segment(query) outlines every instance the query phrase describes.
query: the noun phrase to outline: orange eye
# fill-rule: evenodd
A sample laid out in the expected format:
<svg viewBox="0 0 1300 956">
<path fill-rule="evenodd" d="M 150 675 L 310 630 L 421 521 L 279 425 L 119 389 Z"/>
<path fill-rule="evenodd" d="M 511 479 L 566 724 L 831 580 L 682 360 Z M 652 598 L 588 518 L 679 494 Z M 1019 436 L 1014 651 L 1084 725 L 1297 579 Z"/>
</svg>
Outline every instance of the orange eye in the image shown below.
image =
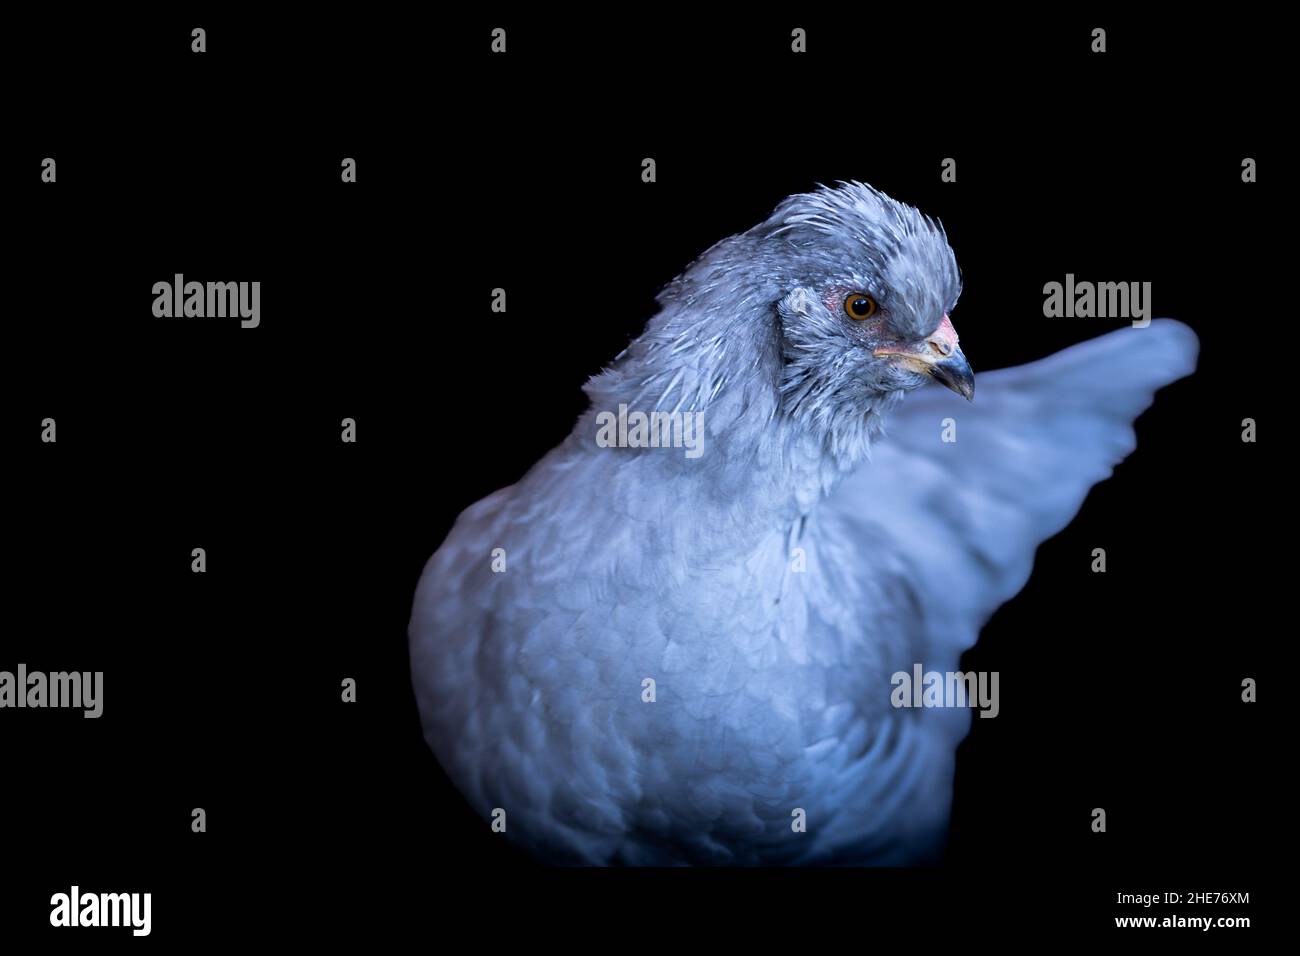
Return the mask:
<svg viewBox="0 0 1300 956">
<path fill-rule="evenodd" d="M 849 317 L 857 321 L 865 320 L 872 317 L 877 312 L 877 303 L 871 296 L 860 292 L 856 292 L 849 295 L 846 299 L 844 305 L 845 310 Z"/>
</svg>

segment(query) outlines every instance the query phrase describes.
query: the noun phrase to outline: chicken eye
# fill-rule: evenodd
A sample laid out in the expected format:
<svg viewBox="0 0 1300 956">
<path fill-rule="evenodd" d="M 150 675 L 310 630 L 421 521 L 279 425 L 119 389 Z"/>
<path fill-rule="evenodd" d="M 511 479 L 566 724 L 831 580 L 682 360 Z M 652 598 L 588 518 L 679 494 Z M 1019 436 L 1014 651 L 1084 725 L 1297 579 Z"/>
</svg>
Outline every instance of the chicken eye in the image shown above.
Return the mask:
<svg viewBox="0 0 1300 956">
<path fill-rule="evenodd" d="M 849 295 L 846 299 L 844 305 L 845 310 L 849 317 L 857 321 L 865 320 L 873 316 L 877 310 L 877 303 L 872 297 L 860 292 L 856 292 Z"/>
</svg>

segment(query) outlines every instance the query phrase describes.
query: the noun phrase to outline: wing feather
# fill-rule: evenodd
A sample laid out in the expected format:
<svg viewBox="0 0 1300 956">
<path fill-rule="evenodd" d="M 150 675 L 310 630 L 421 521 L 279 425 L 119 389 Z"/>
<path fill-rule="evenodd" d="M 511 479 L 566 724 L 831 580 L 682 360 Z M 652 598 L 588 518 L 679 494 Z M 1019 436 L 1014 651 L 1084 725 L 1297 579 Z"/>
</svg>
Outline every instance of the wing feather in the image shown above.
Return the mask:
<svg viewBox="0 0 1300 956">
<path fill-rule="evenodd" d="M 1026 584 L 1038 545 L 1062 529 L 1076 515 L 1092 485 L 1105 479 L 1135 445 L 1132 423 L 1151 403 L 1156 390 L 1194 371 L 1198 346 L 1196 335 L 1182 323 L 1162 318 L 1143 328 L 1126 328 L 1086 342 L 1033 363 L 979 375 L 974 404 L 933 386 L 909 396 L 887 421 L 887 434 L 875 447 L 871 461 L 843 483 L 827 505 L 847 523 L 858 525 L 866 562 L 886 537 L 915 575 L 916 593 L 924 594 L 931 653 L 947 652 L 952 660 L 971 644 L 990 615 Z M 943 441 L 948 418 L 955 424 L 955 441 Z"/>
</svg>

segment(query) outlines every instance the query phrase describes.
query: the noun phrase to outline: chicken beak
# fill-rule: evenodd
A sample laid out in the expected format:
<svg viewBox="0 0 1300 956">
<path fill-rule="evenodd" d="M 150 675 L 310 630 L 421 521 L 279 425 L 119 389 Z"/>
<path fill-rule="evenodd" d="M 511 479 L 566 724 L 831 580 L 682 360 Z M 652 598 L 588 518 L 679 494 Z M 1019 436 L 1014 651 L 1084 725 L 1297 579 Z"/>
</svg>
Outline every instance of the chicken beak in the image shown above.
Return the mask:
<svg viewBox="0 0 1300 956">
<path fill-rule="evenodd" d="M 955 347 L 951 354 L 929 367 L 928 373 L 937 381 L 969 401 L 973 401 L 974 387 L 974 378 L 972 370 L 960 347 Z"/>
<path fill-rule="evenodd" d="M 957 334 L 946 314 L 939 326 L 927 339 L 918 351 L 884 350 L 877 352 L 877 356 L 892 356 L 899 362 L 915 371 L 925 374 L 968 400 L 973 402 L 974 386 L 973 372 L 958 343 Z"/>
</svg>

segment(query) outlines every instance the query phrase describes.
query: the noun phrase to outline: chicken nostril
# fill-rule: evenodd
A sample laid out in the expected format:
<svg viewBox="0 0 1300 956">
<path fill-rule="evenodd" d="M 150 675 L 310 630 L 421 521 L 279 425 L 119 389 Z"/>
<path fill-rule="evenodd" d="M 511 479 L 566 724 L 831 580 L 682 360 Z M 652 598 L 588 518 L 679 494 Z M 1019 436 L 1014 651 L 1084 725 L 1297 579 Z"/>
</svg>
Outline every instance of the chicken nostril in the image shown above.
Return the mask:
<svg viewBox="0 0 1300 956">
<path fill-rule="evenodd" d="M 933 351 L 942 356 L 948 356 L 952 350 L 952 346 L 948 343 L 931 339 L 928 344 Z"/>
</svg>

